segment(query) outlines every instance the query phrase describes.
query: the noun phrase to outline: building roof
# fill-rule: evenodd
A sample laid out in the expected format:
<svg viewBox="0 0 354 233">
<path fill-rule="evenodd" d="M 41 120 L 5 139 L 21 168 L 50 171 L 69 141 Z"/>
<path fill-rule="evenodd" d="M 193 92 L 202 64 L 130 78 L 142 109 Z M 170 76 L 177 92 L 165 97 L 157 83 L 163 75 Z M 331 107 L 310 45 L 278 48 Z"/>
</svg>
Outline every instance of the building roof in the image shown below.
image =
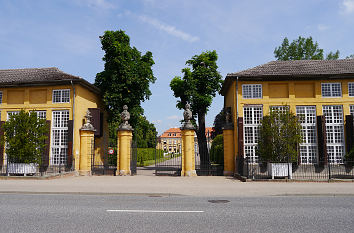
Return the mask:
<svg viewBox="0 0 354 233">
<path fill-rule="evenodd" d="M 62 84 L 78 83 L 86 87 L 94 92 L 99 93 L 99 89 L 95 86 L 87 81 L 77 76 L 72 75 L 64 72 L 55 67 L 49 68 L 36 68 L 14 69 L 10 69 L 0 70 L 0 85 L 3 87 L 33 86 L 57 85 Z"/>
<path fill-rule="evenodd" d="M 256 81 L 261 80 L 277 81 L 278 80 L 292 80 L 296 79 L 298 80 L 344 78 L 354 78 L 354 59 L 342 59 L 338 60 L 304 60 L 282 61 L 274 61 L 235 73 L 229 73 L 226 78 L 220 94 L 224 95 L 231 84 L 233 79 L 237 77 L 240 80 Z"/>
<path fill-rule="evenodd" d="M 171 128 L 167 130 L 161 135 L 161 138 L 181 138 L 181 132 L 180 128 Z"/>
</svg>

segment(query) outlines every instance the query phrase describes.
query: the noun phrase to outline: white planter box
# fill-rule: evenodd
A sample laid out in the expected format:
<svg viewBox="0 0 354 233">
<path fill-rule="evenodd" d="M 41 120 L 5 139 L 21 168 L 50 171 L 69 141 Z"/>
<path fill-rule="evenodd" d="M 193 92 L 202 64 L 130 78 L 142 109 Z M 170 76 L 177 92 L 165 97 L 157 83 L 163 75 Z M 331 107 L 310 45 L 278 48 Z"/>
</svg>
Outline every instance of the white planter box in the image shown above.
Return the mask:
<svg viewBox="0 0 354 233">
<path fill-rule="evenodd" d="M 274 177 L 288 177 L 288 173 L 291 180 L 292 178 L 292 164 L 290 163 L 268 163 L 268 171 L 270 176 L 274 179 Z"/>
<path fill-rule="evenodd" d="M 26 175 L 28 174 L 32 174 L 36 173 L 37 169 L 36 170 L 37 165 L 34 163 L 27 164 L 25 163 L 9 163 L 8 166 L 8 173 L 11 174 L 22 174 Z"/>
</svg>

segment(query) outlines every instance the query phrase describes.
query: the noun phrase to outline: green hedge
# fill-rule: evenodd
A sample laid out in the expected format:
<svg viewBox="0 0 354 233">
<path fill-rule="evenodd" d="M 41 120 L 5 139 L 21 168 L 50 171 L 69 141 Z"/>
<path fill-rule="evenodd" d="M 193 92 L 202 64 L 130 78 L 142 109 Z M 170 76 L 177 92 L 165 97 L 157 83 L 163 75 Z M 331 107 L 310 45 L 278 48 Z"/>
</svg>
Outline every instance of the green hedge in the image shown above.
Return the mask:
<svg viewBox="0 0 354 233">
<path fill-rule="evenodd" d="M 137 161 L 141 161 L 154 160 L 155 158 L 155 148 L 137 148 Z M 156 149 L 156 157 L 158 158 L 162 158 L 163 156 L 163 150 Z"/>
</svg>

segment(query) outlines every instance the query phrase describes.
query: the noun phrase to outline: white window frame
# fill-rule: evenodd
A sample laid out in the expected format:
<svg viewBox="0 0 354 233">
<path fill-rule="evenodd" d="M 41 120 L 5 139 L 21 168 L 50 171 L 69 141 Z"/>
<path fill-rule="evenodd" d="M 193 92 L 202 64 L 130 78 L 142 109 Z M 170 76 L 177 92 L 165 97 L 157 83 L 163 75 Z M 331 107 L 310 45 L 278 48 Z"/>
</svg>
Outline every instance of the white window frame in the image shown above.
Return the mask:
<svg viewBox="0 0 354 233">
<path fill-rule="evenodd" d="M 302 127 L 301 131 L 303 138 L 303 142 L 299 144 L 300 154 L 300 160 L 302 164 L 314 164 L 318 163 L 318 152 L 317 139 L 316 116 L 316 106 L 296 106 L 296 114 L 300 119 L 301 127 Z"/>
<path fill-rule="evenodd" d="M 262 99 L 263 95 L 262 88 L 262 84 L 242 84 L 242 97 L 245 99 Z"/>
<path fill-rule="evenodd" d="M 321 94 L 323 98 L 335 98 L 342 97 L 342 87 L 341 83 L 321 83 Z M 339 85 L 340 91 L 340 95 L 334 95 L 334 87 L 335 85 Z M 329 88 L 329 95 L 325 95 L 323 94 L 327 92 L 324 91 L 324 87 L 325 89 L 327 85 Z"/>
<path fill-rule="evenodd" d="M 258 156 L 256 155 L 256 151 L 258 144 L 259 131 L 260 121 L 263 117 L 263 106 L 261 105 L 247 105 L 243 107 L 243 123 L 244 131 L 243 129 L 244 149 L 243 147 L 244 153 L 244 157 L 248 159 L 249 163 L 257 163 L 258 161 Z"/>
<path fill-rule="evenodd" d="M 350 109 L 350 113 L 354 118 L 354 105 L 350 105 L 349 108 L 350 108 L 349 111 Z"/>
<path fill-rule="evenodd" d="M 329 163 L 336 164 L 343 164 L 343 158 L 345 153 L 344 130 L 343 109 L 343 105 L 323 105 L 323 115 L 325 116 L 327 150 L 328 158 Z"/>
<path fill-rule="evenodd" d="M 39 111 L 35 111 L 36 115 L 37 113 L 37 118 L 46 120 L 46 111 L 45 110 L 41 110 Z"/>
<path fill-rule="evenodd" d="M 52 91 L 52 103 L 70 103 L 70 89 L 56 89 Z M 54 93 L 58 93 L 59 95 L 59 100 L 61 101 L 57 101 L 56 98 L 56 94 Z M 64 96 L 64 94 L 67 95 L 68 93 L 68 96 Z"/>
<path fill-rule="evenodd" d="M 354 97 L 354 82 L 349 82 L 348 85 L 348 93 L 349 97 Z"/>
<path fill-rule="evenodd" d="M 270 106 L 270 110 L 271 112 L 275 111 L 279 111 L 279 113 L 285 113 L 287 109 L 289 111 L 290 111 L 290 107 L 287 105 L 272 105 L 274 106 Z"/>
<path fill-rule="evenodd" d="M 52 118 L 51 137 L 50 164 L 53 165 L 61 165 L 66 164 L 67 159 L 68 147 L 68 128 L 69 114 L 69 110 L 53 110 L 52 113 Z"/>
</svg>

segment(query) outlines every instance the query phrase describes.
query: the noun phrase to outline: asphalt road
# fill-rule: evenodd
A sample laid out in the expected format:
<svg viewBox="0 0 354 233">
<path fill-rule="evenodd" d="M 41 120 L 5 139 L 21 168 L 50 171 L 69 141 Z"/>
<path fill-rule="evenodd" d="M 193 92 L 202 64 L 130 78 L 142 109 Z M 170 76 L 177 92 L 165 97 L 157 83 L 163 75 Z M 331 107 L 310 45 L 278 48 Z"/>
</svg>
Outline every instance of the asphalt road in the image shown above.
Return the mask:
<svg viewBox="0 0 354 233">
<path fill-rule="evenodd" d="M 229 232 L 322 232 L 354 232 L 354 196 L 286 196 L 254 197 L 250 198 L 240 197 L 227 198 L 180 196 L 113 195 L 31 194 L 0 194 L 0 232 L 101 232 Z"/>
</svg>

